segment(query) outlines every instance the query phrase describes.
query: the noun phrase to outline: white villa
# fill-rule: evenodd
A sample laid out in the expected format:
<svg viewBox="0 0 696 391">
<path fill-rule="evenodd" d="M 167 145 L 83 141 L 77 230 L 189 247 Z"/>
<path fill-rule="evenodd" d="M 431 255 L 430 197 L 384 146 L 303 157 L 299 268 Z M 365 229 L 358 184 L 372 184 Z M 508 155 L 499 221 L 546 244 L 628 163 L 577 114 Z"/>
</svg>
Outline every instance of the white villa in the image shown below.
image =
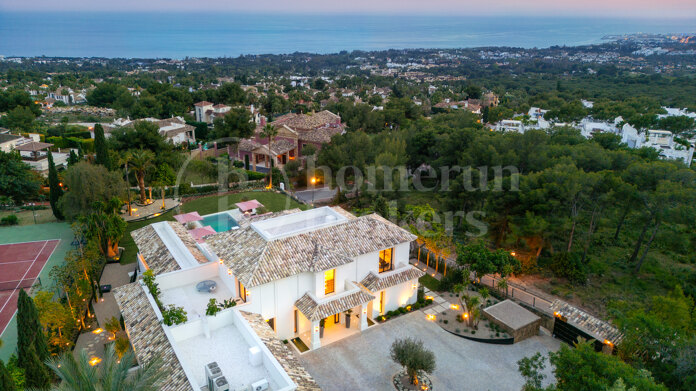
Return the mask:
<svg viewBox="0 0 696 391">
<path fill-rule="evenodd" d="M 159 323 L 160 311 L 146 288 L 138 282 L 116 289 L 116 296 L 139 362 L 147 361 L 153 354 L 152 332 L 158 335 L 159 350 L 168 353 L 170 361 L 182 369 L 176 373 L 181 384 L 190 383 L 189 389 L 199 390 L 205 383 L 204 366 L 215 360 L 233 390 L 265 379 L 271 390 L 318 389 L 287 348 L 301 347 L 313 349 L 365 330 L 375 324 L 373 319 L 384 313 L 417 302 L 418 279 L 425 273 L 409 265 L 410 243 L 416 238 L 411 233 L 375 214 L 357 217 L 338 207 L 322 207 L 305 211 L 296 209 L 256 216 L 245 216 L 237 210 L 204 216 L 197 223 L 158 222 L 131 233 L 139 249 L 138 266 L 140 271 L 152 269 L 161 290 L 160 299 L 163 306 L 174 305 L 185 308 L 188 319 L 184 324 L 169 326 Z M 234 300 L 237 304 L 212 316 L 205 315 L 208 302 L 213 298 L 219 301 Z M 247 351 L 259 347 L 263 356 L 262 364 L 254 365 L 246 361 Z M 217 232 L 196 240 L 189 230 L 206 225 Z M 147 312 L 153 320 L 146 324 L 126 298 L 136 296 L 140 312 Z M 201 282 L 215 287 L 212 292 L 200 292 L 197 288 Z M 266 352 L 259 340 L 277 347 Z M 292 340 L 284 346 L 279 340 Z"/>
</svg>

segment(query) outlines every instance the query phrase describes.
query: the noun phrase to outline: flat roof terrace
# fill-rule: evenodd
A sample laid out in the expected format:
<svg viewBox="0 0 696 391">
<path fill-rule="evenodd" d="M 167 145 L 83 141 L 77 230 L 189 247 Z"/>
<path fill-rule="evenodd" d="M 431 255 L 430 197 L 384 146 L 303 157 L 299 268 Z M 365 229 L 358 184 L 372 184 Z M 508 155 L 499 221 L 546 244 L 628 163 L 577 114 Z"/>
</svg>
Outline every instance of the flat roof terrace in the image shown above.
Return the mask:
<svg viewBox="0 0 696 391">
<path fill-rule="evenodd" d="M 252 228 L 267 241 L 270 241 L 330 226 L 336 224 L 342 223 L 348 220 L 346 217 L 329 207 L 323 207 L 309 210 L 268 219 L 250 224 Z"/>
<path fill-rule="evenodd" d="M 249 353 L 250 346 L 237 328 L 236 324 L 227 321 L 220 328 L 210 331 L 208 336 L 204 333 L 190 336 L 176 341 L 177 353 L 181 353 L 179 357 L 184 367 L 190 370 L 196 382 L 201 386 L 207 384 L 205 372 L 205 366 L 213 361 L 217 363 L 230 386 L 230 390 L 239 390 L 265 378 L 269 383 L 269 390 L 278 390 L 279 388 L 272 375 L 264 365 L 254 365 L 250 362 Z M 227 317 L 231 317 L 231 314 L 219 313 L 215 318 L 219 316 L 221 320 Z M 175 335 L 184 333 L 178 333 L 176 329 L 172 331 Z"/>
</svg>

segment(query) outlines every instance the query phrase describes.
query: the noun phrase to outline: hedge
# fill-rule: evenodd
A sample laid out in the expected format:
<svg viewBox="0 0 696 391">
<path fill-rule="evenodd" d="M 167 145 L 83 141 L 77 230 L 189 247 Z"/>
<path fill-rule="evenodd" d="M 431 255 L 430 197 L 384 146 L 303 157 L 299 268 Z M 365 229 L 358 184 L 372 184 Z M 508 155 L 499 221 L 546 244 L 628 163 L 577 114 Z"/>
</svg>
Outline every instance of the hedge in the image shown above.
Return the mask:
<svg viewBox="0 0 696 391">
<path fill-rule="evenodd" d="M 84 139 L 73 137 L 47 137 L 45 141 L 52 144 L 58 148 L 78 148 L 79 145 L 84 152 L 94 152 L 94 139 Z"/>
</svg>

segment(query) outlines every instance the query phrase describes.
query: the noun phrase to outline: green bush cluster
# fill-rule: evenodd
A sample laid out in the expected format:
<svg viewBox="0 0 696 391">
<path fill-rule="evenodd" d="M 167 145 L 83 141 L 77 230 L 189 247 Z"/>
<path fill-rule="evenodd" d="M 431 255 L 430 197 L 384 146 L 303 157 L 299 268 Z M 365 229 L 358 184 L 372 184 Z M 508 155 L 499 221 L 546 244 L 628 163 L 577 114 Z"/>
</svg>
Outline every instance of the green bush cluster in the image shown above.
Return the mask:
<svg viewBox="0 0 696 391">
<path fill-rule="evenodd" d="M 53 144 L 58 148 L 82 148 L 83 151 L 88 152 L 94 152 L 94 139 L 85 139 L 74 137 L 47 137 L 46 142 Z"/>
<path fill-rule="evenodd" d="M 19 224 L 19 220 L 17 216 L 15 215 L 9 215 L 0 219 L 0 225 L 2 226 L 13 225 L 17 225 Z"/>
</svg>

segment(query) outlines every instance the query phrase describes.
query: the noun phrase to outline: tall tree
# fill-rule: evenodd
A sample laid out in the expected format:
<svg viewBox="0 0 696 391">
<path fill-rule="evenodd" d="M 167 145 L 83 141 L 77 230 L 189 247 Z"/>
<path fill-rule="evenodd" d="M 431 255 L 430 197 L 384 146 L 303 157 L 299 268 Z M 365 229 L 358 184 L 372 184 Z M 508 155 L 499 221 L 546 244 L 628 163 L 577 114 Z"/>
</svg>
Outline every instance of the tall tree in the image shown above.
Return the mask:
<svg viewBox="0 0 696 391">
<path fill-rule="evenodd" d="M 278 129 L 274 126 L 270 124 L 266 124 L 261 133 L 261 137 L 268 139 L 268 150 L 269 172 L 269 187 L 272 187 L 273 179 L 273 170 L 275 158 L 272 154 L 271 145 L 278 133 Z"/>
<path fill-rule="evenodd" d="M 76 164 L 65 171 L 64 176 L 64 180 L 67 190 L 59 200 L 58 205 L 65 217 L 72 220 L 79 215 L 87 214 L 94 210 L 95 202 L 101 202 L 106 203 L 114 197 L 121 198 L 124 194 L 125 185 L 120 173 L 107 170 L 104 166 L 91 164 L 83 161 Z"/>
<path fill-rule="evenodd" d="M 48 154 L 48 158 L 49 170 L 48 174 L 49 190 L 49 199 L 51 208 L 54 215 L 58 220 L 63 220 L 64 217 L 60 210 L 58 206 L 58 201 L 63 194 L 62 188 L 61 188 L 56 168 L 54 162 L 52 153 L 49 150 Z"/>
<path fill-rule="evenodd" d="M 25 370 L 27 377 L 27 385 L 31 387 L 44 388 L 48 385 L 48 373 L 43 363 L 49 356 L 48 348 L 35 304 L 26 292 L 23 289 L 19 291 L 17 310 L 17 320 L 18 340 L 17 345 L 19 364 Z"/>
<path fill-rule="evenodd" d="M 140 190 L 140 201 L 143 205 L 146 201 L 145 184 L 145 175 L 147 171 L 153 164 L 154 154 L 148 150 L 138 149 L 140 150 L 133 150 L 130 155 L 130 167 L 132 167 L 135 172 Z"/>
<path fill-rule="evenodd" d="M 0 151 L 0 194 L 10 197 L 16 204 L 20 205 L 32 198 L 37 196 L 40 182 L 36 174 L 32 171 L 30 166 L 24 162 L 18 152 L 9 152 L 7 153 Z"/>
<path fill-rule="evenodd" d="M 96 164 L 100 164 L 110 170 L 111 168 L 111 161 L 109 155 L 103 128 L 100 124 L 96 124 L 94 127 L 95 140 L 94 143 L 96 155 L 95 162 Z"/>
</svg>

